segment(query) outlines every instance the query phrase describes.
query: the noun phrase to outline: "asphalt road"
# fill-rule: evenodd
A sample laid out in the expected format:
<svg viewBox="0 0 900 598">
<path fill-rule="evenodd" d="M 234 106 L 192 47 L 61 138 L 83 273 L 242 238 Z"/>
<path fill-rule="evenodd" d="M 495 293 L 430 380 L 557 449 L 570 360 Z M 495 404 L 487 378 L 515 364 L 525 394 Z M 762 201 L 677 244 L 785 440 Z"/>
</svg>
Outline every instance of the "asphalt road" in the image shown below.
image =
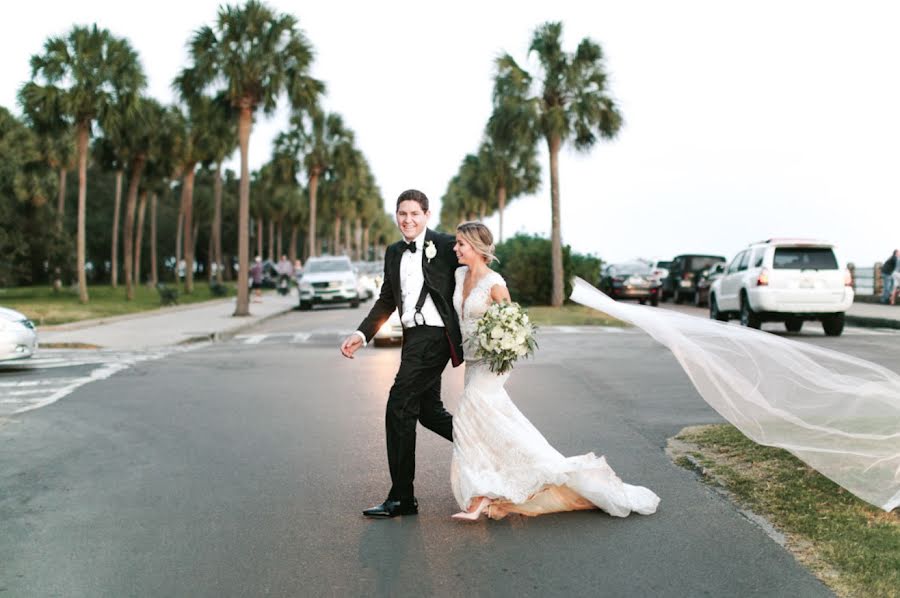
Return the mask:
<svg viewBox="0 0 900 598">
<path fill-rule="evenodd" d="M 290 313 L 228 342 L 136 362 L 108 378 L 82 385 L 54 404 L 0 420 L 0 596 L 529 596 L 568 595 L 639 596 L 825 596 L 831 594 L 757 525 L 690 473 L 670 463 L 663 450 L 667 439 L 687 425 L 720 421 L 699 397 L 669 352 L 635 329 L 543 330 L 537 357 L 521 364 L 506 385 L 512 397 L 537 427 L 565 454 L 602 453 L 625 481 L 650 487 L 663 498 L 658 514 L 617 519 L 596 511 L 463 524 L 449 518 L 457 509 L 449 488 L 450 443 L 420 428 L 416 478 L 420 515 L 379 522 L 364 519 L 359 511 L 383 500 L 389 485 L 384 447 L 383 408 L 399 360 L 399 349 L 364 349 L 354 361 L 340 357 L 337 343 L 366 313 L 360 310 L 332 309 Z M 900 370 L 895 333 L 851 332 L 835 340 L 808 328 L 797 338 L 831 346 Z M 462 386 L 462 370 L 447 368 L 444 379 L 445 404 L 453 412 Z M 34 372 L 0 372 L 0 384 Z"/>
</svg>

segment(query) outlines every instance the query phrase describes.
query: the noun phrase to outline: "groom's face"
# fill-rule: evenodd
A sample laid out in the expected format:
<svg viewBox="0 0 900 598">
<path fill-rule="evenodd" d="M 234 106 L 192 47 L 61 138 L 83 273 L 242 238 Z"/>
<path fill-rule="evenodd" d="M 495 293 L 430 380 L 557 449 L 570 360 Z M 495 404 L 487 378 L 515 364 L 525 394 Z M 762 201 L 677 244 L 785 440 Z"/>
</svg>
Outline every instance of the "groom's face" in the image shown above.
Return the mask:
<svg viewBox="0 0 900 598">
<path fill-rule="evenodd" d="M 396 216 L 398 225 L 404 237 L 407 241 L 412 241 L 417 237 L 425 230 L 430 212 L 423 210 L 421 206 L 417 201 L 412 200 L 408 200 L 400 203 L 397 208 Z"/>
</svg>

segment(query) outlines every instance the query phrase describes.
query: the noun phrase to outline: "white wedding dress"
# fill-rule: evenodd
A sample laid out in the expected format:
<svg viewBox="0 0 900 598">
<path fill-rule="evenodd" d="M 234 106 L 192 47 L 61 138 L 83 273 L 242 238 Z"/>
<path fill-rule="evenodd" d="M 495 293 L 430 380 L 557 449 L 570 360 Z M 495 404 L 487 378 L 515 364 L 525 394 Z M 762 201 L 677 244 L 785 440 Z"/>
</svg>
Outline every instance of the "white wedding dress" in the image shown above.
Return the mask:
<svg viewBox="0 0 900 598">
<path fill-rule="evenodd" d="M 534 516 L 547 513 L 599 508 L 614 516 L 625 517 L 632 511 L 642 514 L 655 513 L 660 498 L 647 488 L 624 484 L 603 458 L 592 453 L 568 458 L 554 449 L 513 403 L 503 387 L 510 374 L 496 375 L 486 364 L 474 360 L 474 350 L 471 346 L 475 324 L 491 304 L 491 287 L 506 284 L 501 275 L 491 271 L 475 284 L 467 298 L 463 302 L 463 283 L 468 267 L 457 268 L 454 306 L 460 319 L 466 362 L 463 396 L 453 419 L 453 455 L 451 469 L 451 483 L 455 498 L 462 510 L 467 510 L 475 497 L 486 497 L 493 500 L 486 512 L 490 518 L 500 519 L 511 513 Z"/>
</svg>

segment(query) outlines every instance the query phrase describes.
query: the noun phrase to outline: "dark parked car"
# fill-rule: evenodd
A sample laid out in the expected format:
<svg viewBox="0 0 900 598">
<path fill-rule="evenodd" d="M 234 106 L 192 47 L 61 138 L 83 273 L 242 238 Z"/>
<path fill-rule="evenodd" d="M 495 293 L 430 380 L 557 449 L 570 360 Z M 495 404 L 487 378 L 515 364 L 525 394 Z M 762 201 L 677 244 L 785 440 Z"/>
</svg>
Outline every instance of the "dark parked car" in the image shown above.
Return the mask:
<svg viewBox="0 0 900 598">
<path fill-rule="evenodd" d="M 718 262 L 711 267 L 701 271 L 696 283 L 696 290 L 694 296 L 694 304 L 698 307 L 702 307 L 708 304 L 709 294 L 710 288 L 713 282 L 725 273 L 726 262 Z"/>
<path fill-rule="evenodd" d="M 652 274 L 650 265 L 644 262 L 628 262 L 608 265 L 604 268 L 600 281 L 600 289 L 614 299 L 637 299 L 642 305 L 649 301 L 652 306 L 658 306 L 661 287 L 659 279 Z"/>
<path fill-rule="evenodd" d="M 671 295 L 676 303 L 682 303 L 687 299 L 693 299 L 696 291 L 696 284 L 702 272 L 721 262 L 725 262 L 726 258 L 722 256 L 698 254 L 682 254 L 673 258 L 669 274 L 663 282 L 663 291 L 667 297 Z"/>
</svg>

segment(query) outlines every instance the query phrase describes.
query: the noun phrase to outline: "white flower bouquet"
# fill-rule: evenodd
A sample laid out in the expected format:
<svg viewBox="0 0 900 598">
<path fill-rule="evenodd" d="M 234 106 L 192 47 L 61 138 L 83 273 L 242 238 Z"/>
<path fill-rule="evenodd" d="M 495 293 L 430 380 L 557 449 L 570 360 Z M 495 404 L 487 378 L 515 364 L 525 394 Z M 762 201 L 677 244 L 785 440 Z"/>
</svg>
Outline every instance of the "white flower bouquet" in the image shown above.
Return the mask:
<svg viewBox="0 0 900 598">
<path fill-rule="evenodd" d="M 517 359 L 531 355 L 537 346 L 535 338 L 535 328 L 531 323 L 525 310 L 518 303 L 494 303 L 476 323 L 473 338 L 475 359 L 486 361 L 493 373 L 502 374 L 510 370 Z"/>
</svg>

